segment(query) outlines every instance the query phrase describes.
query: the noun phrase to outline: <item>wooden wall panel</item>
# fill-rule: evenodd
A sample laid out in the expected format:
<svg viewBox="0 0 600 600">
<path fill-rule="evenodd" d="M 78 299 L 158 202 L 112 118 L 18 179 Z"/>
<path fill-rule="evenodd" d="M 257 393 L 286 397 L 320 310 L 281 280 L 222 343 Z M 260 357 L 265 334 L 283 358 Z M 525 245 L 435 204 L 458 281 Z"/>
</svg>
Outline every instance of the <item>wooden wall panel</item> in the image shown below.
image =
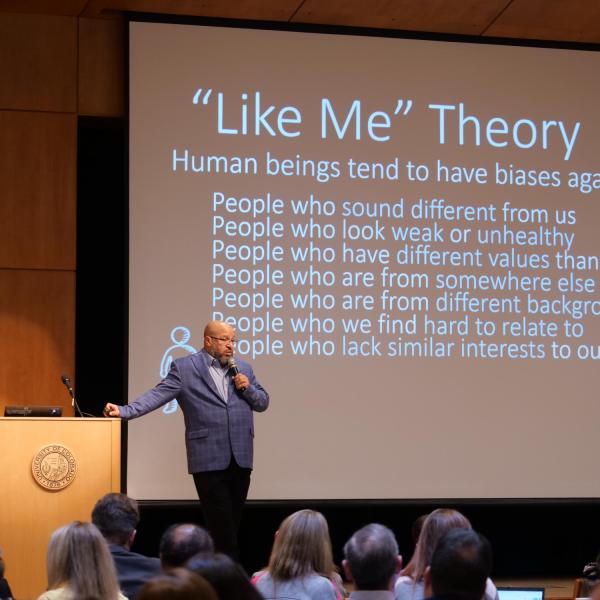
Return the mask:
<svg viewBox="0 0 600 600">
<path fill-rule="evenodd" d="M 245 19 L 258 19 L 282 21 L 288 21 L 301 4 L 303 0 L 159 0 L 88 0 L 86 7 L 81 16 L 96 18 L 113 13 L 126 11 L 214 17 Z M 365 2 L 365 8 L 370 4 Z"/>
<path fill-rule="evenodd" d="M 388 0 L 373 0 L 367 3 L 361 0 L 305 0 L 291 22 L 302 23 L 323 23 L 347 26 L 385 28 L 431 32 L 477 35 L 482 32 L 507 4 L 509 0 L 480 0 L 476 2 L 467 2 L 460 0 L 399 0 L 392 2 Z"/>
<path fill-rule="evenodd" d="M 87 0 L 1 0 L 0 5 L 1 12 L 14 13 L 28 13 L 47 14 L 71 16 L 78 16 L 87 4 Z"/>
<path fill-rule="evenodd" d="M 0 238 L 0 268 L 28 268 L 75 269 L 76 173 L 76 116 L 67 114 L 0 111 L 0 180 L 2 184 L 2 201 L 0 205 L 0 220 L 3 224 L 3 234 Z"/>
<path fill-rule="evenodd" d="M 40 15 L 0 14 L 0 71 L 1 75 L 0 96 L 0 108 L 7 109 L 70 112 L 76 112 L 77 34 L 77 18 Z"/>
<path fill-rule="evenodd" d="M 346 25 L 447 33 L 461 33 L 546 40 L 600 42 L 600 4 L 591 0 L 480 0 L 474 1 L 454 0 L 335 0 L 82 0 L 0 0 L 0 12 L 77 16 L 91 18 L 103 18 L 117 16 L 127 11 L 241 19 L 257 19 L 314 23 L 326 25 Z"/>
<path fill-rule="evenodd" d="M 63 373 L 74 376 L 75 276 L 74 272 L 13 270 L 0 270 L 0 410 L 3 415 L 5 405 L 55 405 L 64 407 L 63 414 L 72 415 L 71 402 L 60 378 Z"/>
<path fill-rule="evenodd" d="M 93 116 L 119 117 L 125 115 L 125 75 L 124 71 L 125 53 L 125 23 L 120 19 L 79 19 L 79 104 L 78 111 L 80 115 Z"/>
<path fill-rule="evenodd" d="M 562 0 L 514 0 L 494 23 L 485 31 L 485 35 L 531 39 L 600 43 L 600 3 L 587 0 L 570 0 L 566 2 Z"/>
</svg>

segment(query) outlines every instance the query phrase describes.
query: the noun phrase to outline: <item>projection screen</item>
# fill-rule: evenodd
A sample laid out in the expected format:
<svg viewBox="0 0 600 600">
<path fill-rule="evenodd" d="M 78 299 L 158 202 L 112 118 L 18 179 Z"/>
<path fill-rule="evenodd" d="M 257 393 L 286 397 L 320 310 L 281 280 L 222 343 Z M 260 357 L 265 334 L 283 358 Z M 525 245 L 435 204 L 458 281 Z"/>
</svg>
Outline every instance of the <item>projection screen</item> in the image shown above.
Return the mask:
<svg viewBox="0 0 600 600">
<path fill-rule="evenodd" d="M 600 298 L 598 292 L 600 153 L 598 54 L 591 51 L 174 24 L 135 22 L 130 24 L 129 400 L 149 389 L 165 375 L 172 360 L 202 349 L 204 323 L 215 317 L 236 325 L 238 357 L 248 360 L 272 399 L 269 411 L 255 415 L 255 463 L 250 499 L 582 498 L 600 497 L 600 480 L 594 475 L 600 450 L 598 380 Z M 138 499 L 189 499 L 197 497 L 186 468 L 182 414 L 174 401 L 129 425 L 128 492 Z"/>
</svg>

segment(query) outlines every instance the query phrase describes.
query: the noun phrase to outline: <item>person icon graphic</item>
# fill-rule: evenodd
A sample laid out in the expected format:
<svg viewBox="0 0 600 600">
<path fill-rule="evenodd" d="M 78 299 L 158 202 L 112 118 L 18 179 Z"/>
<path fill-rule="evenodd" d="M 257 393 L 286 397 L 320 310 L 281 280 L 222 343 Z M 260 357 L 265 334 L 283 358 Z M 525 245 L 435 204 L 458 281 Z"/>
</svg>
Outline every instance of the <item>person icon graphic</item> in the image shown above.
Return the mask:
<svg viewBox="0 0 600 600">
<path fill-rule="evenodd" d="M 183 326 L 176 326 L 171 332 L 170 336 L 173 343 L 164 353 L 160 364 L 160 377 L 164 379 L 167 375 L 174 359 L 183 354 L 182 350 L 190 354 L 194 354 L 198 351 L 192 345 L 188 344 L 191 334 L 188 328 Z M 163 409 L 163 414 L 171 414 L 177 411 L 178 405 L 177 400 L 173 399 L 166 404 Z"/>
</svg>

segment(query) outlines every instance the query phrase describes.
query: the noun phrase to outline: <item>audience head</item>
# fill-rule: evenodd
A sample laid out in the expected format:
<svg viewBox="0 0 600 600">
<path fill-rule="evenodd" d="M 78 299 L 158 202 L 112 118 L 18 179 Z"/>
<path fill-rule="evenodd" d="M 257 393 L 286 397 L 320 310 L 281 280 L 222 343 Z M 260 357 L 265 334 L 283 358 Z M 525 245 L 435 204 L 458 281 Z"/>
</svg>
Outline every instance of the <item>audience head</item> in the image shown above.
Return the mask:
<svg viewBox="0 0 600 600">
<path fill-rule="evenodd" d="M 163 569 L 183 566 L 192 556 L 201 552 L 214 552 L 214 546 L 213 541 L 209 533 L 204 529 L 197 525 L 196 524 L 176 524 L 169 527 L 163 534 L 160 542 L 159 551 L 161 562 Z"/>
<path fill-rule="evenodd" d="M 136 600 L 219 600 L 216 593 L 210 584 L 200 576 L 184 568 L 176 568 L 168 571 L 151 579 L 142 586 L 136 596 Z"/>
<path fill-rule="evenodd" d="M 262 596 L 250 582 L 246 574 L 241 567 L 228 556 L 220 553 L 200 553 L 191 558 L 186 564 L 186 568 L 204 577 L 212 586 L 220 599 L 253 600 L 261 600 Z"/>
<path fill-rule="evenodd" d="M 585 565 L 582 575 L 583 579 L 583 583 L 580 596 L 592 597 L 596 600 L 598 600 L 600 589 L 598 585 L 600 581 L 600 555 L 598 555 L 594 561 Z M 595 594 L 591 593 L 595 591 Z"/>
<path fill-rule="evenodd" d="M 275 538 L 268 566 L 268 570 L 273 578 L 285 581 L 315 573 L 330 576 L 335 570 L 333 562 L 331 544 L 327 522 L 321 513 L 306 509 L 294 513 L 286 518 L 281 524 Z"/>
<path fill-rule="evenodd" d="M 138 506 L 137 502 L 133 499 L 124 494 L 116 493 L 109 493 L 100 498 L 94 507 L 92 514 L 92 522 L 101 532 L 108 542 L 130 548 L 133 541 L 140 518 Z"/>
<path fill-rule="evenodd" d="M 586 564 L 583 570 L 582 574 L 583 578 L 592 581 L 598 581 L 600 578 L 600 553 L 593 562 Z M 0 551 L 0 560 L 1 558 L 1 549 Z"/>
<path fill-rule="evenodd" d="M 467 600 L 478 600 L 484 595 L 487 579 L 490 575 L 492 558 L 490 545 L 486 539 L 473 530 L 465 529 L 456 529 L 444 535 L 439 541 L 432 556 L 430 566 L 425 576 L 426 584 L 430 584 L 434 596 L 450 596 Z"/>
<path fill-rule="evenodd" d="M 102 600 L 117 600 L 119 589 L 113 561 L 106 542 L 99 530 L 92 524 L 75 521 L 54 531 L 50 538 L 47 553 L 48 589 L 55 589 L 66 585 L 72 597 Z"/>
<path fill-rule="evenodd" d="M 401 564 L 397 542 L 392 531 L 381 524 L 370 524 L 356 531 L 344 547 L 344 560 L 343 565 L 347 577 L 355 582 L 357 590 L 367 591 L 384 590 L 392 589 L 395 574 L 399 571 Z"/>
<path fill-rule="evenodd" d="M 414 561 L 414 569 L 411 574 L 415 581 L 421 581 L 424 575 L 426 569 L 430 564 L 432 555 L 439 540 L 448 532 L 455 529 L 471 529 L 471 525 L 467 518 L 459 512 L 452 509 L 443 508 L 437 509 L 430 513 L 425 520 L 419 537 L 412 562 Z"/>
</svg>

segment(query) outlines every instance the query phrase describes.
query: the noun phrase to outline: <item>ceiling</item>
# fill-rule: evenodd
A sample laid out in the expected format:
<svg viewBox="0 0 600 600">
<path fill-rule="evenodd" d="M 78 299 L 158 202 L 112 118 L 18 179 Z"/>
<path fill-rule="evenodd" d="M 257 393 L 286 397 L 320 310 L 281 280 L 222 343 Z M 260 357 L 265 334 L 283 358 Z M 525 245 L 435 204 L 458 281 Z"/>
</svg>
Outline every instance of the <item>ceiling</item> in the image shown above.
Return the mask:
<svg viewBox="0 0 600 600">
<path fill-rule="evenodd" d="M 261 20 L 296 24 L 327 25 L 378 28 L 409 31 L 564 42 L 600 43 L 600 0 L 0 0 L 0 12 L 48 14 L 97 18 L 114 18 L 126 11 L 234 19 Z"/>
</svg>

